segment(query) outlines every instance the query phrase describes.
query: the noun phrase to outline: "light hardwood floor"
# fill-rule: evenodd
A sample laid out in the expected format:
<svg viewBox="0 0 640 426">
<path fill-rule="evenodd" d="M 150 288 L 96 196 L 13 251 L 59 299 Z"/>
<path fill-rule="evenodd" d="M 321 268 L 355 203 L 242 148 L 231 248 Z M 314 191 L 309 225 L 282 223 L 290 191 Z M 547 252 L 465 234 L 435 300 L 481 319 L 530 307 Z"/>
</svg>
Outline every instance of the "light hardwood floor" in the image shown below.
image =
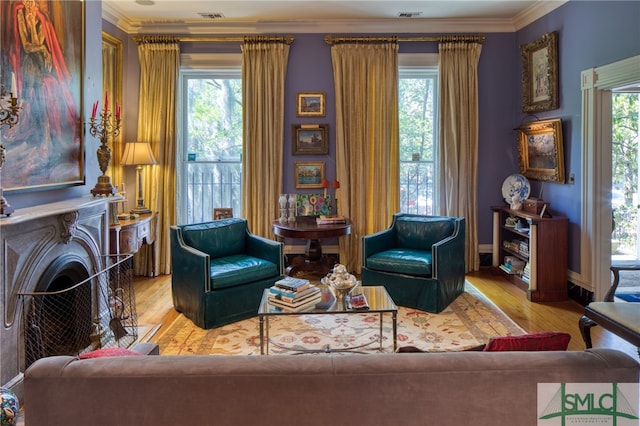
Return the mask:
<svg viewBox="0 0 640 426">
<path fill-rule="evenodd" d="M 578 321 L 584 309 L 579 303 L 569 300 L 564 302 L 544 303 L 533 303 L 528 301 L 524 292 L 509 282 L 499 273 L 490 268 L 484 268 L 480 271 L 468 274 L 466 279 L 515 321 L 518 325 L 529 333 L 545 331 L 564 331 L 572 335 L 568 350 L 583 350 L 585 346 L 578 327 Z M 137 306 L 138 324 L 151 325 L 162 324 L 155 336 L 160 336 L 168 325 L 179 315 L 173 308 L 171 296 L 171 276 L 166 275 L 153 278 L 136 277 L 134 284 Z M 637 348 L 599 327 L 593 327 L 592 332 L 593 347 L 602 347 L 615 348 L 628 354 L 638 360 Z"/>
</svg>

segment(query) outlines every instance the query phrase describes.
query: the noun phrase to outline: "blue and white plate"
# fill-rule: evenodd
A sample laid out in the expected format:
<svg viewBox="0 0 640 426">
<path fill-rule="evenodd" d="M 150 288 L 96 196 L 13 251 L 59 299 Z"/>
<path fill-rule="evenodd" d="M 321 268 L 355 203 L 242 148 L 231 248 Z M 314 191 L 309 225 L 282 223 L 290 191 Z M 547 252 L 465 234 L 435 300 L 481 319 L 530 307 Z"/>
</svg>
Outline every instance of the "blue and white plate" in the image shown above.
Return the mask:
<svg viewBox="0 0 640 426">
<path fill-rule="evenodd" d="M 504 181 L 502 187 L 502 194 L 506 202 L 510 204 L 512 203 L 514 194 L 519 194 L 519 201 L 522 202 L 528 198 L 530 194 L 530 184 L 527 178 L 520 174 L 514 174 L 507 177 Z"/>
</svg>

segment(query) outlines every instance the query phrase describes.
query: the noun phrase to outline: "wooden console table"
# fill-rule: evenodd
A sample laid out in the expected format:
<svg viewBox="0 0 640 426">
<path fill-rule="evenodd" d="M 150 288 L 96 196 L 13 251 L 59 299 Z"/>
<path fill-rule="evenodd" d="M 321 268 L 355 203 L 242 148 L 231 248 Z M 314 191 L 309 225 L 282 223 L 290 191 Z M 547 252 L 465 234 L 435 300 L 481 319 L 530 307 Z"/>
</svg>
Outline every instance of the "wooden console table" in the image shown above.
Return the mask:
<svg viewBox="0 0 640 426">
<path fill-rule="evenodd" d="M 119 255 L 136 253 L 144 243 L 150 245 L 152 249 L 155 241 L 157 222 L 157 213 L 143 214 L 139 218 L 133 219 L 119 219 L 119 224 L 109 225 L 110 255 Z M 155 275 L 155 263 L 152 268 Z"/>
</svg>

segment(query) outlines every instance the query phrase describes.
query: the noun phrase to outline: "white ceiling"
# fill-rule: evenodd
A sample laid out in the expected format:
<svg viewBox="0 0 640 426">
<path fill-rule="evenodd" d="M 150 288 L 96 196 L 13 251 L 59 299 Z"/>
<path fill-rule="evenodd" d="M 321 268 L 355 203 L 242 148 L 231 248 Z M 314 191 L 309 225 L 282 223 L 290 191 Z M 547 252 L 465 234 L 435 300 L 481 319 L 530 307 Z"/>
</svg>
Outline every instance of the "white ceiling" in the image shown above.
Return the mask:
<svg viewBox="0 0 640 426">
<path fill-rule="evenodd" d="M 353 0 L 349 1 L 333 0 L 292 0 L 270 1 L 264 0 L 250 1 L 234 0 L 230 1 L 128 0 L 102 0 L 103 18 L 129 33 L 161 34 L 271 33 L 275 32 L 304 33 L 324 32 L 377 33 L 394 32 L 398 33 L 455 31 L 484 32 L 507 32 L 516 30 L 563 4 L 569 0 L 451 0 L 447 1 L 425 0 L 387 1 Z M 400 13 L 419 13 L 415 18 L 398 17 Z M 202 15 L 222 15 L 218 17 L 202 17 Z"/>
</svg>

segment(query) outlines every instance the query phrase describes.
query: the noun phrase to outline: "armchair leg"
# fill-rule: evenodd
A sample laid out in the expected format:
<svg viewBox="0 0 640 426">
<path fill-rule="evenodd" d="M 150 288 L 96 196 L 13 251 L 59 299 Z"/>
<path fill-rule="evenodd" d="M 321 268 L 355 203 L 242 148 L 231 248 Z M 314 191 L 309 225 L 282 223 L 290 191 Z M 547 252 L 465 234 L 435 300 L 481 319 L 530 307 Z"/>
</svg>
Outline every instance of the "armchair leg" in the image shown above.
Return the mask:
<svg viewBox="0 0 640 426">
<path fill-rule="evenodd" d="M 597 323 L 586 316 L 583 315 L 579 321 L 579 327 L 584 341 L 587 348 L 592 348 L 591 332 L 591 328 L 597 325 Z"/>
</svg>

